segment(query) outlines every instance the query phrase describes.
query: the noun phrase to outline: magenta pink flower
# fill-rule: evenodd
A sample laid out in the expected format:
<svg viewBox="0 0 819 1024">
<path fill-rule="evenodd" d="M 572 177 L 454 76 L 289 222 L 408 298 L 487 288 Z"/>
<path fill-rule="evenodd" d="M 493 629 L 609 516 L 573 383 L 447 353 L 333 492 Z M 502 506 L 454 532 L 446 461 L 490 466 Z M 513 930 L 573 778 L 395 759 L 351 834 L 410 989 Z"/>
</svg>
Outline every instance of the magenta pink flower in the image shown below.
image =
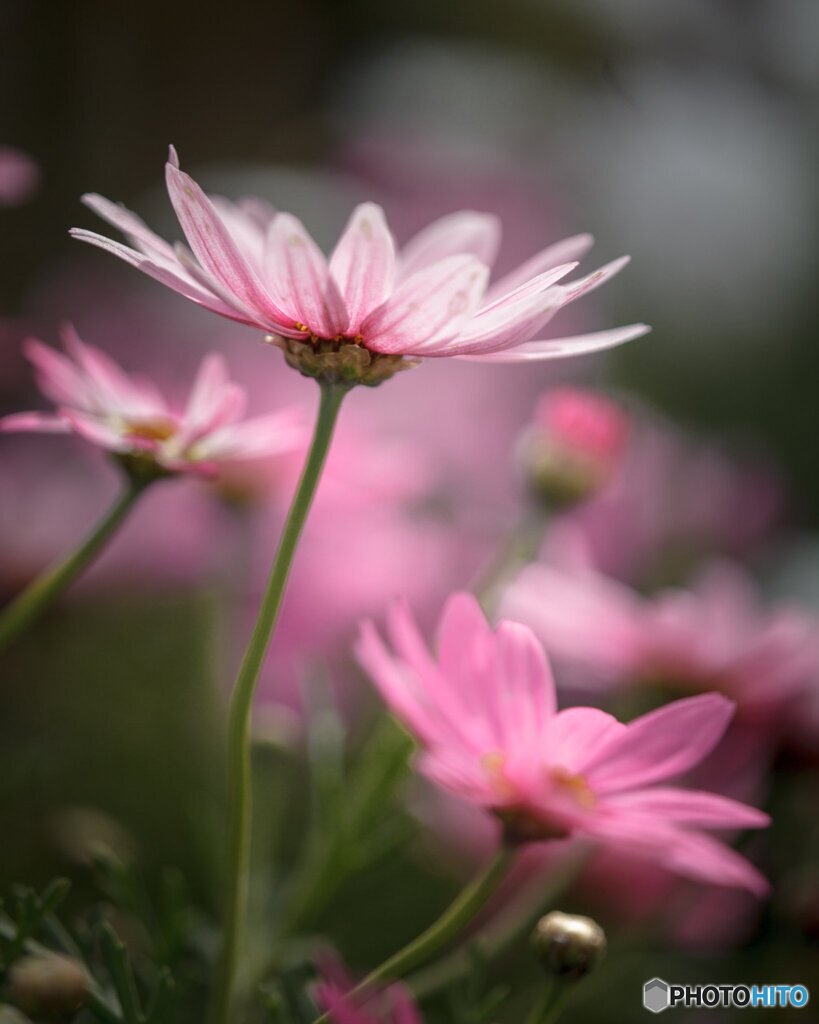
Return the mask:
<svg viewBox="0 0 819 1024">
<path fill-rule="evenodd" d="M 777 713 L 805 694 L 819 677 L 819 644 L 816 617 L 795 606 L 768 610 L 762 607 L 752 581 L 736 566 L 719 562 L 704 573 L 690 590 L 666 590 L 651 598 L 590 570 L 568 572 L 541 564 L 528 567 L 508 590 L 502 602 L 503 612 L 530 626 L 554 656 L 586 672 L 586 680 L 612 684 L 658 682 L 695 690 L 721 690 L 737 703 L 741 713 L 774 724 Z"/>
<path fill-rule="evenodd" d="M 533 427 L 547 440 L 571 457 L 585 459 L 608 474 L 614 468 L 624 452 L 630 430 L 630 419 L 622 408 L 598 393 L 586 389 L 564 386 L 549 390 L 540 399 L 535 413 Z"/>
<path fill-rule="evenodd" d="M 190 248 L 164 242 L 131 212 L 95 194 L 84 197 L 87 205 L 127 236 L 130 247 L 90 231 L 75 229 L 71 233 L 120 257 L 196 303 L 229 318 L 284 338 L 334 344 L 353 343 L 375 354 L 418 358 L 451 356 L 507 361 L 553 358 L 602 350 L 644 334 L 648 329 L 642 323 L 576 337 L 544 337 L 545 328 L 560 309 L 605 282 L 626 264 L 625 256 L 570 284 L 558 284 L 577 266 L 575 260 L 587 250 L 592 239 L 584 234 L 550 246 L 488 288 L 489 273 L 499 242 L 500 228 L 494 217 L 466 211 L 444 217 L 417 234 L 399 253 L 380 206 L 368 202 L 356 208 L 328 261 L 300 221 L 289 213 L 274 213 L 258 200 L 233 204 L 219 197 L 210 197 L 180 168 L 173 148 L 165 173 L 170 198 Z"/>
<path fill-rule="evenodd" d="M 331 1024 L 423 1024 L 422 1018 L 408 990 L 399 983 L 390 984 L 362 999 L 349 996 L 355 984 L 342 965 L 335 958 L 323 957 L 320 965 L 323 979 L 316 989 L 316 999 L 321 1009 L 328 1014 Z"/>
<path fill-rule="evenodd" d="M 226 364 L 218 354 L 204 358 L 184 410 L 175 411 L 149 380 L 127 374 L 103 352 L 82 342 L 71 327 L 62 332 L 67 356 L 33 339 L 26 343 L 25 352 L 35 368 L 40 389 L 58 407 L 55 413 L 29 412 L 9 415 L 0 420 L 0 432 L 29 431 L 51 433 L 74 433 L 112 453 L 150 459 L 166 471 L 213 475 L 233 461 L 259 459 L 285 453 L 304 442 L 300 414 L 290 409 L 268 416 L 241 421 L 246 398 L 242 389 L 228 379 Z"/>
<path fill-rule="evenodd" d="M 733 714 L 733 704 L 718 693 L 702 695 L 675 702 L 624 725 L 602 710 L 586 707 L 557 711 L 555 691 L 546 657 L 531 631 L 523 625 L 503 621 L 493 633 L 473 596 L 459 593 L 450 599 L 442 616 L 438 657 L 430 655 L 406 605 L 394 605 L 389 616 L 389 632 L 396 654 L 391 654 L 370 622 L 364 626 L 356 653 L 394 712 L 406 723 L 421 743 L 420 770 L 441 787 L 496 814 L 511 841 L 582 837 L 662 862 L 679 873 L 720 884 L 744 887 L 761 894 L 768 883 L 745 859 L 699 829 L 764 827 L 770 819 L 754 808 L 714 794 L 661 785 L 702 761 L 720 740 Z"/>
</svg>

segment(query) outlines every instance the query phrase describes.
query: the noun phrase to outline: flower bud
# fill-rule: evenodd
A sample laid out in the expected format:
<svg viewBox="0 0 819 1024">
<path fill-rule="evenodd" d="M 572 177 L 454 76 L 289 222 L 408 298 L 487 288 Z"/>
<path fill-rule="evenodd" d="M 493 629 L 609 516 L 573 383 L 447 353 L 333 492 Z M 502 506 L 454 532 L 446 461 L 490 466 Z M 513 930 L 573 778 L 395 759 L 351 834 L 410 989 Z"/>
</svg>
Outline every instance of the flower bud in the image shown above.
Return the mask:
<svg viewBox="0 0 819 1024">
<path fill-rule="evenodd" d="M 8 991 L 11 1002 L 26 1014 L 36 1018 L 55 1016 L 69 1016 L 79 1009 L 85 1002 L 89 989 L 90 979 L 85 967 L 77 960 L 53 953 L 25 956 L 13 966 L 9 974 Z"/>
<path fill-rule="evenodd" d="M 608 482 L 621 463 L 630 430 L 630 419 L 622 409 L 601 395 L 576 388 L 562 387 L 547 392 L 538 403 L 533 421 L 521 441 L 521 462 L 529 487 L 538 498 L 550 505 L 571 505 L 591 497 Z"/>
<path fill-rule="evenodd" d="M 548 971 L 567 980 L 578 980 L 592 971 L 603 957 L 606 947 L 605 931 L 592 919 L 584 916 L 567 914 L 554 910 L 539 920 L 533 933 L 532 941 L 541 962 Z"/>
</svg>

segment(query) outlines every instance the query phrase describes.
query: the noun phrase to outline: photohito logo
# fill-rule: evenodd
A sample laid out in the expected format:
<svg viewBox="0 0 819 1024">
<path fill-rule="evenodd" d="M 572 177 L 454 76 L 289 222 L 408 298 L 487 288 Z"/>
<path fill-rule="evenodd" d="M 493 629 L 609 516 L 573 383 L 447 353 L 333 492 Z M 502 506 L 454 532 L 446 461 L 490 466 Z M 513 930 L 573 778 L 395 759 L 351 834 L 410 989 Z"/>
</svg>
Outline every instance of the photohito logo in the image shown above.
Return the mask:
<svg viewBox="0 0 819 1024">
<path fill-rule="evenodd" d="M 643 989 L 643 1007 L 656 1014 L 678 1006 L 708 1009 L 725 1008 L 764 1008 L 779 1007 L 802 1008 L 808 1005 L 810 997 L 808 988 L 801 984 L 790 985 L 786 984 L 739 985 L 724 984 L 684 985 L 669 983 L 660 978 L 653 978 L 645 983 Z"/>
</svg>

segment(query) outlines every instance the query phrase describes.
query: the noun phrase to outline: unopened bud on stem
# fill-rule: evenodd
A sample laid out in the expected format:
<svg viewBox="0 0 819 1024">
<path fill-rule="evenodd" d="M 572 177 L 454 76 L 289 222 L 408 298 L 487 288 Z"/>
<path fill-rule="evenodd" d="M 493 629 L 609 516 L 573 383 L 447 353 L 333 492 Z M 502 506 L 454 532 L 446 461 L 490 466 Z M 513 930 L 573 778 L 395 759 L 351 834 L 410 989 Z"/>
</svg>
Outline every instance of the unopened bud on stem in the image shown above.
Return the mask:
<svg viewBox="0 0 819 1024">
<path fill-rule="evenodd" d="M 630 419 L 623 409 L 599 393 L 576 388 L 560 387 L 549 391 L 541 397 L 532 422 L 520 442 L 520 460 L 527 484 L 534 496 L 552 508 L 572 505 L 592 497 L 608 482 L 619 467 L 626 448 L 630 427 Z"/>
<path fill-rule="evenodd" d="M 584 916 L 567 914 L 554 910 L 539 920 L 533 933 L 532 942 L 543 966 L 551 973 L 567 981 L 576 981 L 593 971 L 604 955 L 606 948 L 606 932 L 592 919 Z"/>
</svg>

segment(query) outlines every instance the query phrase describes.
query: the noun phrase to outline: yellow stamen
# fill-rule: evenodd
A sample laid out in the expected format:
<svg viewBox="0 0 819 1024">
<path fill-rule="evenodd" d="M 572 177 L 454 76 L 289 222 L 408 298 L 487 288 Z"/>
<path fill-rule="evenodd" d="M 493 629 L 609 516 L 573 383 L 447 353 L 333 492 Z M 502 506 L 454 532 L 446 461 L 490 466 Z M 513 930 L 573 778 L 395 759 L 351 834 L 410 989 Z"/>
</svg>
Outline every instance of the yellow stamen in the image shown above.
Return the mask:
<svg viewBox="0 0 819 1024">
<path fill-rule="evenodd" d="M 166 441 L 176 433 L 176 425 L 170 420 L 158 420 L 131 421 L 126 424 L 129 435 L 135 438 L 152 441 Z"/>
<path fill-rule="evenodd" d="M 558 767 L 551 770 L 550 775 L 552 781 L 568 795 L 572 797 L 583 809 L 591 809 L 597 804 L 597 798 L 584 776 L 577 773 L 573 773 L 566 769 Z"/>
</svg>

